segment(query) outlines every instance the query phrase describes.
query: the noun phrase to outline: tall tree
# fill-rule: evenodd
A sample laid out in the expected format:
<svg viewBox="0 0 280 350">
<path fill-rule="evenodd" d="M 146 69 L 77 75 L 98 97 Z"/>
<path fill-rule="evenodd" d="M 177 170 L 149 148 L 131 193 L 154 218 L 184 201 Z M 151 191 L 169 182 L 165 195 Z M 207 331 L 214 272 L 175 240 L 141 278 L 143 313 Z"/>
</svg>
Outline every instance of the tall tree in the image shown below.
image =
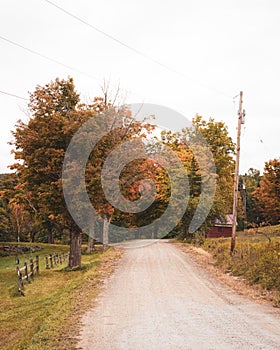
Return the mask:
<svg viewBox="0 0 280 350">
<path fill-rule="evenodd" d="M 80 249 L 76 246 L 80 247 L 81 233 L 69 215 L 63 199 L 61 180 L 62 166 L 65 153 L 67 147 L 73 134 L 82 123 L 84 115 L 76 110 L 78 106 L 79 96 L 75 89 L 73 81 L 70 77 L 68 80 L 61 80 L 57 79 L 53 82 L 44 86 L 37 86 L 35 92 L 30 94 L 30 101 L 29 106 L 31 114 L 30 120 L 26 123 L 19 121 L 16 129 L 13 133 L 15 150 L 15 158 L 18 162 L 11 167 L 16 169 L 28 200 L 30 204 L 41 217 L 49 233 L 49 242 L 53 244 L 55 228 L 56 230 L 68 229 L 70 233 L 70 266 L 80 265 Z"/>
<path fill-rule="evenodd" d="M 208 215 L 206 220 L 202 226 L 201 231 L 206 230 L 211 224 L 212 219 L 218 217 L 222 218 L 232 210 L 233 177 L 234 165 L 233 157 L 234 151 L 234 144 L 228 133 L 226 125 L 211 118 L 207 121 L 200 116 L 196 116 L 193 120 L 192 127 L 183 129 L 181 132 L 175 134 L 169 131 L 162 132 L 161 136 L 161 140 L 166 146 L 171 147 L 180 159 L 184 166 L 188 175 L 190 191 L 188 203 L 185 212 L 179 225 L 174 229 L 174 233 L 179 235 L 184 238 L 193 236 L 189 232 L 189 227 L 199 203 L 202 189 L 202 178 L 206 191 L 208 184 L 212 181 L 211 178 L 216 177 L 216 191 L 213 205 Z M 211 161 L 208 156 L 208 151 L 211 151 L 215 164 L 216 170 L 212 169 Z M 164 192 L 162 187 L 161 199 L 167 203 L 168 197 L 168 192 Z M 205 173 L 205 171 L 210 171 L 210 173 Z"/>
<path fill-rule="evenodd" d="M 234 164 L 233 155 L 235 150 L 235 146 L 228 132 L 227 126 L 223 122 L 217 121 L 211 118 L 207 121 L 203 120 L 201 116 L 197 116 L 193 120 L 193 124 L 202 135 L 206 141 L 211 152 L 215 163 L 217 179 L 216 198 L 216 203 L 219 207 L 218 211 L 224 214 L 231 213 L 232 209 L 233 183 Z"/>
<path fill-rule="evenodd" d="M 104 219 L 103 240 L 106 244 L 108 233 L 108 224 L 112 219 L 115 209 L 105 198 L 100 180 L 102 168 L 108 154 L 121 143 L 134 137 L 142 136 L 144 129 L 148 130 L 150 128 L 147 123 L 136 122 L 132 117 L 130 112 L 125 106 L 120 110 L 107 100 L 107 95 L 103 98 L 95 98 L 91 104 L 79 104 L 79 96 L 75 89 L 73 79 L 66 80 L 56 80 L 44 86 L 37 86 L 35 92 L 30 95 L 30 103 L 31 119 L 26 123 L 19 121 L 16 129 L 13 133 L 14 137 L 15 157 L 18 162 L 11 168 L 16 169 L 26 198 L 30 207 L 40 216 L 42 223 L 49 233 L 49 242 L 53 243 L 56 232 L 68 230 L 70 234 L 70 250 L 69 267 L 81 265 L 81 229 L 72 218 L 67 209 L 62 188 L 62 169 L 67 147 L 76 131 L 88 120 L 93 121 L 90 127 L 95 130 L 83 130 L 79 137 L 76 152 L 82 152 L 85 141 L 90 145 L 91 132 L 95 133 L 102 129 L 102 123 L 106 124 L 106 134 L 94 147 L 88 160 L 85 176 L 89 198 L 97 211 Z M 66 169 L 67 177 L 66 181 L 70 181 L 70 196 L 73 202 L 77 201 L 79 205 L 77 209 L 80 215 L 86 209 L 83 202 L 79 199 L 81 185 L 77 176 L 79 157 Z M 88 218 L 92 225 L 92 218 Z"/>
<path fill-rule="evenodd" d="M 103 220 L 103 230 L 101 239 L 106 246 L 108 244 L 109 236 L 109 224 L 112 222 L 115 226 L 131 225 L 131 215 L 118 209 L 119 192 L 116 188 L 121 188 L 122 195 L 130 200 L 135 200 L 137 196 L 135 177 L 135 162 L 131 163 L 124 167 L 120 173 L 116 170 L 120 169 L 120 160 L 118 157 L 112 160 L 109 168 L 104 168 L 105 162 L 110 154 L 123 144 L 131 140 L 142 138 L 154 128 L 149 122 L 135 120 L 130 111 L 126 106 L 119 108 L 107 102 L 105 98 L 94 101 L 98 104 L 98 109 L 100 113 L 106 116 L 105 120 L 107 132 L 94 147 L 89 158 L 86 171 L 86 181 L 89 197 L 94 207 Z M 106 197 L 104 191 L 104 183 L 101 182 L 101 175 L 109 185 L 105 185 L 115 205 L 111 204 Z M 103 120 L 97 116 L 96 121 L 99 128 Z M 119 240 L 111 234 L 109 240 Z M 111 188 L 112 182 L 116 185 Z"/>
<path fill-rule="evenodd" d="M 263 175 L 260 185 L 253 193 L 253 197 L 256 202 L 256 205 L 258 209 L 263 216 L 264 220 L 272 224 L 278 224 L 280 220 L 280 159 L 274 159 L 265 163 Z"/>
<path fill-rule="evenodd" d="M 246 174 L 240 176 L 240 188 L 241 196 L 243 201 L 244 213 L 244 217 L 245 223 L 242 225 L 245 227 L 254 227 L 256 223 L 257 225 L 264 221 L 262 213 L 260 212 L 254 197 L 254 193 L 260 185 L 262 176 L 260 175 L 260 171 L 251 167 Z"/>
<path fill-rule="evenodd" d="M 18 179 L 16 174 L 2 174 L 0 178 L 0 241 L 13 241 L 17 239 L 16 227 L 14 226 L 13 213 L 10 203 L 15 193 L 15 188 L 18 184 Z"/>
<path fill-rule="evenodd" d="M 234 165 L 233 157 L 234 151 L 234 144 L 228 133 L 227 127 L 223 122 L 215 121 L 212 117 L 207 121 L 198 115 L 192 121 L 192 127 L 184 129 L 179 137 L 181 141 L 188 149 L 187 156 L 185 162 L 188 169 L 190 184 L 190 197 L 188 207 L 182 221 L 184 229 L 184 238 L 188 233 L 188 226 L 199 201 L 201 190 L 202 177 L 208 177 L 215 176 L 216 182 L 216 189 L 214 201 L 208 216 L 201 228 L 201 232 L 207 230 L 211 224 L 212 220 L 217 217 L 222 218 L 232 210 L 233 177 Z M 198 160 L 192 150 L 193 147 L 199 155 L 201 163 L 207 165 L 208 161 L 207 151 L 211 152 L 215 165 L 215 174 L 205 174 L 203 170 L 199 168 Z M 210 162 L 207 168 L 210 173 L 212 168 Z M 190 147 L 188 145 L 194 145 Z"/>
</svg>

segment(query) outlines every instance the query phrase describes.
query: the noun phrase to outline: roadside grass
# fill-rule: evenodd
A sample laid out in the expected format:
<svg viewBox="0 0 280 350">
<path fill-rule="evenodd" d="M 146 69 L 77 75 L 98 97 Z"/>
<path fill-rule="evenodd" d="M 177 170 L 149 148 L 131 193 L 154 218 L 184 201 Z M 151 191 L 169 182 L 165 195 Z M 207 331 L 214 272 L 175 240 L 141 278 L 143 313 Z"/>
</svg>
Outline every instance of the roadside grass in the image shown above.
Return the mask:
<svg viewBox="0 0 280 350">
<path fill-rule="evenodd" d="M 257 233 L 253 230 L 249 230 L 245 232 L 239 232 L 237 236 L 236 247 L 233 256 L 229 255 L 230 247 L 230 238 L 218 238 L 206 239 L 203 248 L 211 253 L 215 261 L 216 266 L 222 268 L 224 272 L 229 273 L 235 276 L 240 276 L 245 279 L 251 284 L 255 284 L 260 286 L 264 289 L 269 291 L 274 290 L 279 292 L 279 299 L 276 303 L 280 305 L 280 227 L 279 225 L 275 227 L 261 228 L 264 234 L 264 235 Z"/>
<path fill-rule="evenodd" d="M 45 270 L 44 259 L 47 254 L 61 253 L 70 251 L 68 246 L 40 244 L 35 242 L 34 246 L 40 246 L 42 249 L 31 254 L 24 254 L 20 257 L 20 265 L 32 255 L 34 257 L 38 254 L 40 258 L 40 275 L 35 277 L 31 283 L 25 283 L 23 297 L 17 291 L 17 280 L 15 260 L 15 256 L 0 257 L 0 296 L 1 300 L 0 307 L 0 347 L 5 350 L 26 349 L 32 350 L 39 349 L 74 349 L 75 343 L 73 336 L 77 330 L 78 316 L 85 311 L 92 303 L 93 298 L 98 294 L 100 281 L 113 270 L 114 262 L 120 257 L 121 252 L 110 248 L 104 254 L 100 249 L 93 253 L 82 255 L 82 267 L 75 270 L 70 270 L 64 265 L 49 270 Z"/>
<path fill-rule="evenodd" d="M 251 239 L 252 242 L 260 242 L 272 240 L 280 240 L 280 225 L 276 225 L 272 226 L 262 226 L 264 227 L 246 229 L 245 231 L 241 231 L 237 233 L 239 241 Z"/>
</svg>

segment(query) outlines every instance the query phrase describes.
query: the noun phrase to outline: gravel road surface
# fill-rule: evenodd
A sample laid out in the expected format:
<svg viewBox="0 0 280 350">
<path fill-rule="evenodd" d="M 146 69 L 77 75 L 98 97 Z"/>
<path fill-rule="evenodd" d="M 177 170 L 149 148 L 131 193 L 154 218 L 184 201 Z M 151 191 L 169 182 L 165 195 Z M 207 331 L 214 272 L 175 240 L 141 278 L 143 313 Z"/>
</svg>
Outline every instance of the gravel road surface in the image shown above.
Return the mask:
<svg viewBox="0 0 280 350">
<path fill-rule="evenodd" d="M 249 350 L 268 349 L 280 349 L 280 316 L 273 307 L 254 303 L 246 298 L 238 295 L 218 282 L 206 271 L 201 268 L 186 254 L 170 243 L 163 241 L 138 241 L 125 244 L 126 251 L 115 272 L 105 284 L 103 292 L 97 301 L 96 307 L 88 312 L 83 316 L 78 348 L 100 350 L 184 350 L 193 349 L 201 350 L 220 349 L 224 350 L 239 349 Z"/>
</svg>

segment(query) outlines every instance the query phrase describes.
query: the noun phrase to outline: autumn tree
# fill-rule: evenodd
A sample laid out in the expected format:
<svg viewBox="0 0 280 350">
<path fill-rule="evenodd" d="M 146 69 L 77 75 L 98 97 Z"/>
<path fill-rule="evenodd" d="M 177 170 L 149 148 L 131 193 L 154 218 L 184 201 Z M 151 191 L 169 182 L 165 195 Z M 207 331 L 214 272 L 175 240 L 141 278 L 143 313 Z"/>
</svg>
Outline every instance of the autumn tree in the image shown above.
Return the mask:
<svg viewBox="0 0 280 350">
<path fill-rule="evenodd" d="M 94 98 L 92 103 L 86 105 L 79 103 L 79 96 L 75 89 L 73 81 L 70 77 L 68 80 L 56 80 L 44 86 L 37 86 L 35 92 L 31 94 L 29 106 L 31 117 L 27 123 L 19 121 L 16 129 L 13 133 L 14 137 L 15 155 L 17 163 L 11 167 L 16 170 L 19 177 L 23 192 L 30 208 L 41 218 L 43 226 L 48 230 L 49 242 L 53 242 L 56 235 L 63 231 L 68 231 L 70 235 L 70 250 L 69 267 L 78 266 L 81 262 L 81 239 L 82 229 L 71 216 L 66 205 L 62 185 L 62 171 L 68 145 L 80 127 L 88 121 L 92 121 L 90 128 L 79 133 L 75 151 L 77 155 L 82 155 L 84 150 L 83 145 L 89 146 L 92 151 L 88 159 L 85 175 L 88 195 L 97 212 L 103 219 L 104 224 L 102 241 L 108 243 L 108 224 L 112 219 L 115 209 L 105 198 L 100 180 L 102 168 L 108 154 L 121 143 L 129 139 L 140 136 L 150 127 L 146 124 L 135 121 L 130 112 L 125 106 L 120 110 L 109 101 L 106 94 L 103 98 Z M 78 156 L 69 165 L 64 173 L 64 181 L 69 184 L 69 201 L 79 203 L 75 214 L 78 216 L 86 211 L 86 205 L 80 197 L 81 179 L 77 176 L 80 165 Z M 99 132 L 103 128 L 107 132 L 92 149 L 90 136 Z M 99 225 L 94 222 L 93 218 L 87 217 L 88 225 L 92 228 Z"/>
<path fill-rule="evenodd" d="M 207 190 L 207 183 L 216 179 L 216 189 L 214 202 L 201 230 L 206 230 L 211 224 L 212 219 L 218 217 L 223 218 L 223 216 L 231 212 L 232 206 L 233 179 L 232 175 L 234 168 L 233 154 L 234 152 L 234 145 L 228 133 L 226 125 L 221 122 L 216 122 L 212 117 L 207 121 L 203 120 L 201 116 L 197 116 L 193 120 L 192 127 L 186 128 L 180 132 L 175 134 L 170 131 L 164 131 L 161 135 L 161 140 L 166 146 L 171 147 L 181 160 L 187 172 L 189 181 L 189 201 L 184 214 L 180 223 L 174 230 L 174 234 L 179 234 L 182 238 L 190 237 L 189 226 L 196 210 L 200 199 L 202 188 L 202 179 Z M 215 164 L 215 170 L 208 156 L 210 150 Z M 167 201 L 168 194 L 162 196 L 163 201 Z M 203 164 L 204 170 L 201 167 Z"/>
<path fill-rule="evenodd" d="M 253 194 L 253 197 L 256 203 L 256 207 L 263 216 L 264 220 L 272 224 L 278 224 L 280 219 L 280 159 L 274 159 L 265 163 L 264 169 L 263 176 L 260 183 L 260 187 L 257 187 Z"/>
<path fill-rule="evenodd" d="M 82 123 L 83 116 L 77 113 L 76 109 L 79 101 L 79 96 L 75 90 L 73 81 L 70 77 L 68 80 L 61 80 L 57 79 L 53 82 L 44 86 L 37 86 L 35 92 L 30 94 L 30 101 L 29 106 L 31 117 L 27 123 L 19 121 L 13 135 L 14 136 L 15 158 L 18 162 L 11 167 L 16 170 L 22 184 L 26 199 L 28 200 L 29 204 L 40 216 L 42 220 L 42 224 L 48 231 L 49 242 L 53 244 L 54 238 L 54 232 L 64 229 L 68 229 L 70 233 L 70 266 L 80 265 L 80 253 L 79 249 L 74 252 L 72 247 L 76 247 L 76 241 L 80 242 L 80 237 L 81 233 L 79 229 L 75 224 L 68 213 L 64 201 L 62 192 L 61 179 L 62 166 L 65 153 L 67 147 L 73 134 Z"/>
<path fill-rule="evenodd" d="M 212 118 L 207 121 L 203 120 L 201 116 L 196 116 L 193 120 L 193 124 L 206 141 L 209 149 L 212 153 L 215 164 L 217 179 L 216 198 L 216 202 L 219 206 L 219 211 L 226 214 L 231 213 L 232 209 L 233 183 L 234 163 L 233 157 L 235 150 L 235 146 L 232 139 L 229 135 L 227 127 L 224 122 L 216 121 Z"/>
<path fill-rule="evenodd" d="M 45 242 L 47 241 L 41 219 L 30 205 L 28 197 L 24 191 L 24 187 L 20 180 L 18 174 L 14 173 L 6 174 L 0 179 L 0 228 L 1 236 L 0 240 L 19 241 L 26 241 L 35 242 L 35 236 L 37 241 Z"/>
<path fill-rule="evenodd" d="M 10 202 L 14 195 L 14 189 L 18 182 L 16 174 L 2 174 L 0 177 L 0 241 L 12 241 L 17 239 L 16 229 L 13 224 L 13 212 L 11 211 Z"/>
<path fill-rule="evenodd" d="M 121 158 L 125 158 L 125 151 L 118 151 L 121 153 L 116 158 L 111 160 L 110 167 L 106 168 L 104 165 L 109 156 L 122 145 L 129 141 L 143 138 L 154 128 L 148 121 L 137 121 L 126 106 L 117 107 L 103 99 L 94 102 L 98 104 L 99 113 L 107 118 L 96 117 L 97 128 L 102 129 L 101 123 L 106 123 L 105 128 L 108 132 L 104 135 L 94 147 L 89 157 L 86 170 L 86 181 L 89 197 L 98 215 L 102 217 L 103 223 L 102 237 L 100 239 L 106 246 L 109 241 L 117 241 L 123 239 L 121 236 L 117 237 L 117 229 L 110 233 L 110 240 L 109 237 L 109 224 L 111 223 L 120 227 L 131 227 L 132 223 L 130 214 L 125 212 L 119 208 L 119 192 L 117 189 L 121 188 L 122 195 L 129 201 L 137 200 L 138 196 L 138 183 L 135 179 L 135 169 L 139 169 L 135 166 L 135 162 L 124 163 L 122 168 Z M 104 192 L 105 187 L 110 194 L 111 202 L 107 199 Z M 103 175 L 103 184 L 100 182 Z"/>
<path fill-rule="evenodd" d="M 243 227 L 253 227 L 257 224 L 260 224 L 264 219 L 262 214 L 259 210 L 256 200 L 254 196 L 254 193 L 260 185 L 262 176 L 260 175 L 260 171 L 251 167 L 245 174 L 240 176 L 239 189 L 244 209 L 244 221 Z"/>
</svg>

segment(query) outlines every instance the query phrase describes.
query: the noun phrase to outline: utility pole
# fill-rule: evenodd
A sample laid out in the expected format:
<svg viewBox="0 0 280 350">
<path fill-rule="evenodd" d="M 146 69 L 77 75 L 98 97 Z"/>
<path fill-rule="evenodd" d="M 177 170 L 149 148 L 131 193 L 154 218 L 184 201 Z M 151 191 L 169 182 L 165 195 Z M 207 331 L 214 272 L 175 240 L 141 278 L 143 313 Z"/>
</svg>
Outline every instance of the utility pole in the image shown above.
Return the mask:
<svg viewBox="0 0 280 350">
<path fill-rule="evenodd" d="M 239 173 L 240 151 L 241 124 L 244 124 L 244 120 L 245 112 L 242 108 L 243 100 L 243 93 L 241 90 L 240 95 L 239 103 L 238 116 L 237 141 L 236 160 L 235 166 L 234 181 L 233 205 L 233 217 L 232 232 L 231 243 L 230 254 L 233 254 L 235 248 L 236 236 L 237 217 L 238 199 L 238 195 Z"/>
<path fill-rule="evenodd" d="M 243 179 L 242 178 L 241 189 L 241 194 L 243 202 L 244 218 L 244 231 L 247 227 L 247 196 L 245 180 Z"/>
</svg>

